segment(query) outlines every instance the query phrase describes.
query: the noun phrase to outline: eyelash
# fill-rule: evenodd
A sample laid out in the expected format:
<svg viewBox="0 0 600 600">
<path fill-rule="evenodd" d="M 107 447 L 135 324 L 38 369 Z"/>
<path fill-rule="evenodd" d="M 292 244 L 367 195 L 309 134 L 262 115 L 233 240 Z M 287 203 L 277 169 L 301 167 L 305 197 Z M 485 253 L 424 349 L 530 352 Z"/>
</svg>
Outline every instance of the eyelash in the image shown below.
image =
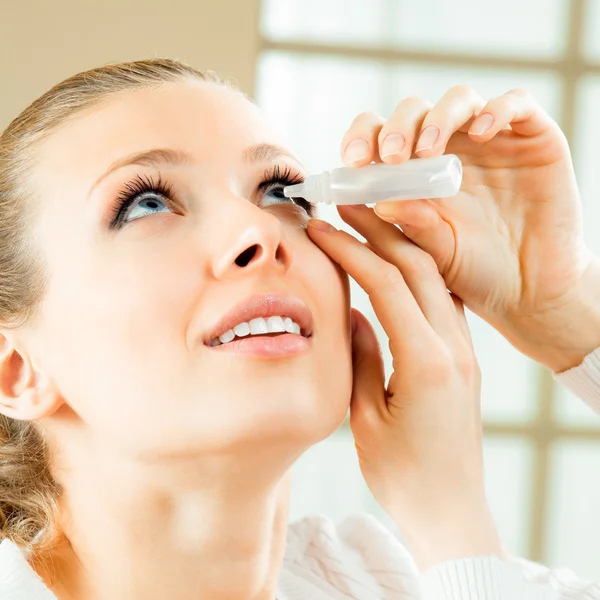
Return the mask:
<svg viewBox="0 0 600 600">
<path fill-rule="evenodd" d="M 303 198 L 297 197 L 291 198 L 283 197 L 283 187 L 291 185 L 299 184 L 304 182 L 304 177 L 297 173 L 293 172 L 291 167 L 287 165 L 282 169 L 279 165 L 275 165 L 274 167 L 264 172 L 263 180 L 258 187 L 259 192 L 265 191 L 272 187 L 271 192 L 275 189 L 281 188 L 282 197 L 287 203 L 299 205 L 311 217 L 315 216 L 315 206 Z"/>
<path fill-rule="evenodd" d="M 128 211 L 135 201 L 145 194 L 154 194 L 162 197 L 172 202 L 174 196 L 172 186 L 162 180 L 160 174 L 155 181 L 151 176 L 144 176 L 138 175 L 134 180 L 125 184 L 123 189 L 117 196 L 115 205 L 111 211 L 109 229 L 118 229 L 127 224 L 124 219 Z M 289 185 L 301 183 L 305 180 L 300 174 L 294 173 L 288 164 L 282 169 L 278 164 L 271 169 L 266 171 L 262 181 L 257 188 L 259 192 L 265 192 L 272 187 L 271 191 Z M 304 209 L 309 216 L 314 216 L 315 210 L 314 205 L 302 198 L 285 198 L 285 203 L 295 204 Z"/>
</svg>

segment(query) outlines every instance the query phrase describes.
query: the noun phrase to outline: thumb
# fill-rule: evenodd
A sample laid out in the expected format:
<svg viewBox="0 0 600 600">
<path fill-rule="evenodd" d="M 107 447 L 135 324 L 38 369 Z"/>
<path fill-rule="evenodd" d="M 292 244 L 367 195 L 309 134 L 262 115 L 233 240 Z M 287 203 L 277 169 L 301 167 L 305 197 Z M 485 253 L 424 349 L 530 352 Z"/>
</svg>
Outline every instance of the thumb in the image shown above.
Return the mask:
<svg viewBox="0 0 600 600">
<path fill-rule="evenodd" d="M 373 327 L 364 315 L 356 309 L 352 307 L 351 314 L 353 331 L 352 344 L 353 372 L 353 385 L 351 405 L 351 414 L 352 420 L 365 418 L 369 421 L 378 414 L 381 409 L 385 407 L 385 376 L 383 359 L 378 341 Z"/>
<path fill-rule="evenodd" d="M 374 210 L 381 219 L 400 226 L 405 236 L 422 249 L 433 257 L 438 267 L 439 272 L 444 276 L 450 268 L 455 252 L 455 242 L 454 231 L 450 224 L 441 217 L 435 204 L 428 200 L 412 200 L 414 201 L 390 202 L 381 202 L 375 205 Z"/>
</svg>

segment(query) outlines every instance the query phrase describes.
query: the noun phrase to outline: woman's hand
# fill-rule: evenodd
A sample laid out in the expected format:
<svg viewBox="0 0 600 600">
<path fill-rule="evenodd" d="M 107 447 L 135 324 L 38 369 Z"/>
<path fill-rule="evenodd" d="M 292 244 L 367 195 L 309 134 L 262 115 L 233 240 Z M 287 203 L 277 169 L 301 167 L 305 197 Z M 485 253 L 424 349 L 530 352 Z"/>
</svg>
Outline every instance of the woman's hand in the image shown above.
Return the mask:
<svg viewBox="0 0 600 600">
<path fill-rule="evenodd" d="M 580 201 L 567 141 L 558 126 L 525 91 L 514 90 L 487 103 L 467 86 L 450 89 L 436 106 L 416 97 L 401 101 L 389 121 L 369 112 L 357 117 L 342 141 L 342 153 L 348 165 L 361 166 L 370 162 L 402 163 L 413 156 L 430 157 L 455 152 L 464 164 L 464 178 L 460 193 L 451 199 L 378 203 L 375 210 L 383 219 L 400 225 L 406 236 L 432 256 L 449 289 L 464 301 L 465 305 L 494 326 L 521 351 L 557 372 L 578 365 L 587 354 L 600 345 L 600 261 L 584 246 Z"/>
<path fill-rule="evenodd" d="M 484 486 L 480 405 L 480 376 L 461 302 L 449 294 L 432 258 L 406 238 L 398 228 L 379 219 L 369 207 L 362 206 L 342 209 L 345 220 L 369 240 L 367 245 L 321 221 L 310 220 L 308 229 L 311 239 L 349 274 L 368 294 L 378 318 L 389 338 L 394 370 L 386 390 L 382 358 L 374 331 L 363 315 L 353 309 L 353 354 L 354 378 L 350 420 L 362 472 L 369 487 L 377 500 L 401 528 L 419 566 L 424 569 L 438 562 L 469 555 L 501 553 L 500 542 L 487 505 Z"/>
</svg>

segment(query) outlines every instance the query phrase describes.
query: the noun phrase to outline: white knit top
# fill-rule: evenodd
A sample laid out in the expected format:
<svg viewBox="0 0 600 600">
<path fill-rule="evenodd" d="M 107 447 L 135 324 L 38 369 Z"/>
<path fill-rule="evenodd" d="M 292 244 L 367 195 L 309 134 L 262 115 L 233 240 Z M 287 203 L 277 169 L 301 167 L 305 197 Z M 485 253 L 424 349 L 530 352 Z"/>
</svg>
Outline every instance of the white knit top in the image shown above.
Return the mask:
<svg viewBox="0 0 600 600">
<path fill-rule="evenodd" d="M 339 526 L 324 516 L 312 516 L 289 525 L 286 550 L 278 585 L 277 600 L 600 600 L 600 582 L 582 582 L 569 569 L 552 570 L 532 562 L 513 557 L 503 560 L 495 556 L 473 557 L 445 562 L 420 574 L 409 552 L 395 536 L 370 515 L 361 514 L 346 518 Z M 0 600 L 57 600 L 29 565 L 25 553 L 9 540 L 0 542 Z M 587 357 L 581 366 L 555 377 L 600 413 L 600 347 Z"/>
</svg>

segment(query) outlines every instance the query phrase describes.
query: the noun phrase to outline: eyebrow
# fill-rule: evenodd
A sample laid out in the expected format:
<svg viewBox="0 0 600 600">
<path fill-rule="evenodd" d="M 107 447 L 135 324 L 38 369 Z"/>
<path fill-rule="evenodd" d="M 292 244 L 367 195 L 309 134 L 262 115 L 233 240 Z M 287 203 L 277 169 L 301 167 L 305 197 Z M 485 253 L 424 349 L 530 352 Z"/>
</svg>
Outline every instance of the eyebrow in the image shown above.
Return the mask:
<svg viewBox="0 0 600 600">
<path fill-rule="evenodd" d="M 157 148 L 134 153 L 114 161 L 105 173 L 98 178 L 91 188 L 90 193 L 98 186 L 101 181 L 117 170 L 130 165 L 151 166 L 184 166 L 194 164 L 195 160 L 189 152 L 168 148 Z M 290 158 L 301 164 L 298 158 L 292 153 L 280 146 L 266 143 L 260 143 L 244 149 L 243 160 L 249 163 L 270 162 L 282 157 Z"/>
</svg>

